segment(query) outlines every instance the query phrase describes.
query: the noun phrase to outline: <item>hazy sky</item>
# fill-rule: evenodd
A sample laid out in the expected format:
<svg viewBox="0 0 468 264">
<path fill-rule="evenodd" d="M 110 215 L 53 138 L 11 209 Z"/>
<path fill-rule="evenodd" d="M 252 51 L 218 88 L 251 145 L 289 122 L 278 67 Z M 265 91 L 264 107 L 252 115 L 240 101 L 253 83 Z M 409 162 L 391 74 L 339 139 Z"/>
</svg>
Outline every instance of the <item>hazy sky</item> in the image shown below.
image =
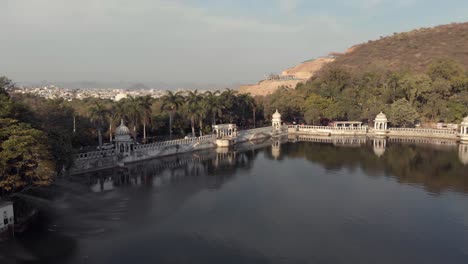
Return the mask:
<svg viewBox="0 0 468 264">
<path fill-rule="evenodd" d="M 269 72 L 277 72 L 305 60 L 325 55 L 332 51 L 343 51 L 349 46 L 392 33 L 453 22 L 468 21 L 468 1 L 464 0 L 292 0 L 0 0 L 0 76 L 5 75 L 17 82 L 28 81 L 79 81 L 83 80 L 112 81 L 217 83 L 222 84 L 257 81 Z"/>
</svg>

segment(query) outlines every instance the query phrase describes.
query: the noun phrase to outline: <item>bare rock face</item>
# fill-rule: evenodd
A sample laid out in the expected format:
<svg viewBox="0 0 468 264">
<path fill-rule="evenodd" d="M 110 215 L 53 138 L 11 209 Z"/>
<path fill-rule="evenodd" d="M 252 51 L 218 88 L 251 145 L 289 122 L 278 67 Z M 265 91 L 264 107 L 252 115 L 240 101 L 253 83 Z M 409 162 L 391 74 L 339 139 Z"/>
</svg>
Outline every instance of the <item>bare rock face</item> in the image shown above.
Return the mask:
<svg viewBox="0 0 468 264">
<path fill-rule="evenodd" d="M 332 58 L 318 58 L 318 59 L 307 61 L 296 66 L 288 69 L 282 72 L 281 75 L 284 76 L 293 76 L 298 79 L 302 79 L 305 80 L 309 79 L 315 75 L 325 64 L 332 62 L 336 59 Z"/>
<path fill-rule="evenodd" d="M 244 85 L 239 87 L 238 92 L 241 94 L 250 94 L 253 96 L 265 96 L 273 93 L 280 87 L 286 87 L 291 89 L 295 89 L 296 85 L 301 82 L 306 81 L 304 80 L 287 80 L 283 81 L 279 80 L 265 80 L 253 85 Z"/>
<path fill-rule="evenodd" d="M 304 62 L 296 66 L 283 71 L 279 76 L 282 77 L 288 77 L 281 80 L 265 80 L 261 81 L 257 84 L 253 85 L 244 85 L 239 87 L 238 92 L 241 94 L 250 94 L 253 96 L 265 96 L 273 93 L 280 87 L 284 87 L 294 89 L 298 83 L 306 81 L 312 77 L 326 64 L 335 60 L 334 58 L 321 58 L 317 59 Z"/>
</svg>

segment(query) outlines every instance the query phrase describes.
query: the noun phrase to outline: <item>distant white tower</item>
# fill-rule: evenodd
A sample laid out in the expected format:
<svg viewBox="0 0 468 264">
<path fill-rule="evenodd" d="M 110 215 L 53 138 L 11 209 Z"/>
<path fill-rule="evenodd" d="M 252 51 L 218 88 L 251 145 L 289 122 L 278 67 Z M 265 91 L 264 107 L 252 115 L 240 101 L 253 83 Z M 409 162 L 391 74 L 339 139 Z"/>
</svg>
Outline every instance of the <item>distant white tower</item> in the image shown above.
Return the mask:
<svg viewBox="0 0 468 264">
<path fill-rule="evenodd" d="M 374 121 L 374 130 L 376 135 L 386 135 L 386 134 L 388 127 L 388 120 L 386 116 L 386 115 L 381 112 L 376 116 L 376 117 Z"/>
<path fill-rule="evenodd" d="M 281 115 L 276 108 L 276 112 L 272 115 L 272 123 L 273 131 L 275 132 L 279 132 L 281 128 L 281 123 L 282 123 L 281 119 Z"/>
</svg>

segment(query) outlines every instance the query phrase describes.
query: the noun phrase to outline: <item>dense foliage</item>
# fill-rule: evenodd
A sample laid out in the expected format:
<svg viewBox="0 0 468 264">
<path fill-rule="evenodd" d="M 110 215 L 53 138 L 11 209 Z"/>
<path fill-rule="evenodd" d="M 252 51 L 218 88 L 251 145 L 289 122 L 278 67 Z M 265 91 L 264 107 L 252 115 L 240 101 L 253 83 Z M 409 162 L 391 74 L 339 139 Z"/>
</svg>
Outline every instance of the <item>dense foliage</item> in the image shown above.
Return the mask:
<svg viewBox="0 0 468 264">
<path fill-rule="evenodd" d="M 298 84 L 295 90 L 287 89 L 281 89 L 263 100 L 264 112 L 269 113 L 275 108 L 279 109 L 287 121 L 302 120 L 310 124 L 318 124 L 326 120 L 360 120 L 370 123 L 381 110 L 385 112 L 393 126 L 413 126 L 417 121 L 432 123 L 436 122 L 459 123 L 468 113 L 468 74 L 463 66 L 454 61 L 446 59 L 440 59 L 432 62 L 427 68 L 425 73 L 415 73 L 408 70 L 395 72 L 388 69 L 385 65 L 373 64 L 363 68 L 356 69 L 334 64 L 330 64 L 324 67 L 318 75 L 305 83 Z"/>
<path fill-rule="evenodd" d="M 31 187 L 48 185 L 51 181 L 55 169 L 46 135 L 43 131 L 33 128 L 30 123 L 25 123 L 25 110 L 22 105 L 18 104 L 11 99 L 7 92 L 13 85 L 10 80 L 3 77 L 0 80 L 0 194 L 6 194 L 26 188 Z"/>
<path fill-rule="evenodd" d="M 156 99 L 148 96 L 142 97 L 128 97 L 117 102 L 109 100 L 90 98 L 82 100 L 65 101 L 61 99 L 50 100 L 31 95 L 13 94 L 9 95 L 7 91 L 14 88 L 14 83 L 2 76 L 0 99 L 0 169 L 1 173 L 0 188 L 4 193 L 20 190 L 28 185 L 48 185 L 53 175 L 69 168 L 73 163 L 73 154 L 79 151 L 89 151 L 96 150 L 96 146 L 102 147 L 104 143 L 112 141 L 113 132 L 122 120 L 130 128 L 133 138 L 139 142 L 150 142 L 189 135 L 196 136 L 211 132 L 211 125 L 225 122 L 236 123 L 243 128 L 263 125 L 262 111 L 257 111 L 257 104 L 250 95 L 238 95 L 235 91 L 228 89 L 221 91 L 201 93 L 197 91 L 185 92 L 168 92 L 165 96 Z"/>
</svg>

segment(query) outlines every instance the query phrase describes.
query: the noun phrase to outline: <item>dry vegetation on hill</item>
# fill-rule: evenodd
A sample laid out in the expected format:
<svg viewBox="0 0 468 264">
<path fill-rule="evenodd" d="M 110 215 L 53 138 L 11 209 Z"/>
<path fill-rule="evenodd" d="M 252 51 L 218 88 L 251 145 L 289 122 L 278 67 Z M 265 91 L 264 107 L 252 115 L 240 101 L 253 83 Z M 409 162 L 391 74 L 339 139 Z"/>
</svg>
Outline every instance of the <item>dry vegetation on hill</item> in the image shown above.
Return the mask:
<svg viewBox="0 0 468 264">
<path fill-rule="evenodd" d="M 392 36 L 384 37 L 380 39 L 356 46 L 353 51 L 342 56 L 337 59 L 334 64 L 349 66 L 355 68 L 363 68 L 375 63 L 384 64 L 391 70 L 400 70 L 409 69 L 414 72 L 424 72 L 428 65 L 435 59 L 445 58 L 455 60 L 466 68 L 468 68 L 468 23 L 453 24 L 445 25 L 432 28 L 423 28 L 403 33 L 396 33 Z"/>
</svg>

